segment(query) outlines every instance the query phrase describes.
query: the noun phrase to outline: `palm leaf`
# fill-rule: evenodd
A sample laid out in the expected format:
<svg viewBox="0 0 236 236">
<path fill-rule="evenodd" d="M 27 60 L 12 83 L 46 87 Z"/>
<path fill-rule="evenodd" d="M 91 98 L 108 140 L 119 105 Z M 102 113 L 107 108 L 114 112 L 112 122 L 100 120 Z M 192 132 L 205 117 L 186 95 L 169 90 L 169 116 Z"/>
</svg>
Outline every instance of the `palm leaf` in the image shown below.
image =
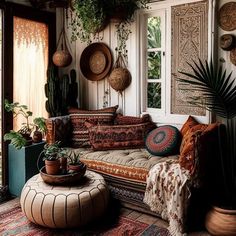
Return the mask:
<svg viewBox="0 0 236 236">
<path fill-rule="evenodd" d="M 231 78 L 232 71 L 227 77 L 225 69 L 224 71 L 221 65 L 218 70 L 215 69 L 212 60 L 209 62 L 205 61 L 205 63 L 199 59 L 199 63 L 193 62 L 193 64 L 188 63 L 193 72 L 193 73 L 188 72 L 180 71 L 180 73 L 192 79 L 180 78 L 178 79 L 180 82 L 189 84 L 193 86 L 195 90 L 201 91 L 205 100 L 205 105 L 207 109 L 211 111 L 224 118 L 230 119 L 236 116 L 236 86 L 234 82 Z M 195 97 L 193 97 L 194 103 L 197 104 L 202 102 L 197 102 Z M 192 90 L 192 88 L 189 89 Z"/>
</svg>

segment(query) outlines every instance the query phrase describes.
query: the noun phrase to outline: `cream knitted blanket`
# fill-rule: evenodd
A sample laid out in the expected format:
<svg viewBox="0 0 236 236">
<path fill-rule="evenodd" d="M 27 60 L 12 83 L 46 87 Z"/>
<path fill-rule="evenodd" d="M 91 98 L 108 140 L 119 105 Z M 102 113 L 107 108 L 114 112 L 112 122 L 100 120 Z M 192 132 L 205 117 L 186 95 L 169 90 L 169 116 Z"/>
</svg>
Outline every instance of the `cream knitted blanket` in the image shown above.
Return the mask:
<svg viewBox="0 0 236 236">
<path fill-rule="evenodd" d="M 167 160 L 169 161 L 159 163 L 154 166 L 149 172 L 147 180 L 147 184 L 144 198 L 144 202 L 149 205 L 151 210 L 161 215 L 162 218 L 169 221 L 169 225 L 168 229 L 172 236 L 179 236 L 183 235 L 184 229 L 184 221 L 187 207 L 187 203 L 190 196 L 190 192 L 187 184 L 190 177 L 189 171 L 184 169 L 179 166 L 178 160 Z"/>
</svg>

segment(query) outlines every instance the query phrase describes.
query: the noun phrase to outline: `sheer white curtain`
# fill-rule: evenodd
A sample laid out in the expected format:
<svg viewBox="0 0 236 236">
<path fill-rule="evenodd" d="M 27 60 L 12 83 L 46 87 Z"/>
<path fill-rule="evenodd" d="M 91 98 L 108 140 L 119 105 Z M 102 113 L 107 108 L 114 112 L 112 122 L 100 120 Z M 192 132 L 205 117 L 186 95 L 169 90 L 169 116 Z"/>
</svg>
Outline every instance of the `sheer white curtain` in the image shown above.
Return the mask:
<svg viewBox="0 0 236 236">
<path fill-rule="evenodd" d="M 14 17 L 14 59 L 13 94 L 13 101 L 23 104 L 28 106 L 29 110 L 33 112 L 33 117 L 48 117 L 45 107 L 45 103 L 46 99 L 44 91 L 44 87 L 47 78 L 46 73 L 48 62 L 48 28 L 46 24 L 17 17 Z M 14 130 L 18 130 L 23 122 L 26 120 L 20 116 L 14 119 Z"/>
</svg>

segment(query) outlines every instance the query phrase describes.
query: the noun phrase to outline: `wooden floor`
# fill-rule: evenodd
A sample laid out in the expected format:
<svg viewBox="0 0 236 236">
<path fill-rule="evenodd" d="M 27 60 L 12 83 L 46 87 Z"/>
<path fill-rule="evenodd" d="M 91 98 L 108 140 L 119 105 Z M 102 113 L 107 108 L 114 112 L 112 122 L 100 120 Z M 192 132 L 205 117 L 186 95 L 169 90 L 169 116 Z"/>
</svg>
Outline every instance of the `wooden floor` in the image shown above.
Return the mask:
<svg viewBox="0 0 236 236">
<path fill-rule="evenodd" d="M 122 208 L 121 211 L 121 215 L 125 216 L 134 220 L 135 220 L 148 224 L 152 224 L 156 225 L 160 227 L 166 228 L 168 227 L 168 223 L 160 218 L 145 214 L 125 208 Z M 211 235 L 207 232 L 205 231 L 202 231 L 198 232 L 192 232 L 188 234 L 184 234 L 186 235 L 191 236 L 209 236 Z"/>
</svg>

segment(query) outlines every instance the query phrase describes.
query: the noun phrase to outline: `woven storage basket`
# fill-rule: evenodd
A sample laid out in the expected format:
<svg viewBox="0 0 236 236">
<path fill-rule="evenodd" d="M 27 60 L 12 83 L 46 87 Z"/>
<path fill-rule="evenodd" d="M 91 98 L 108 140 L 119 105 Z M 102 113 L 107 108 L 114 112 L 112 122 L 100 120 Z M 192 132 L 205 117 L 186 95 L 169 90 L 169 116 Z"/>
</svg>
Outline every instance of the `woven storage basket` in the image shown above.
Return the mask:
<svg viewBox="0 0 236 236">
<path fill-rule="evenodd" d="M 53 58 L 52 59 L 54 64 L 59 67 L 65 67 L 71 64 L 72 60 L 72 57 L 68 50 L 60 50 L 56 51 L 53 55 Z"/>
<path fill-rule="evenodd" d="M 131 74 L 128 69 L 127 69 L 123 58 L 121 54 L 119 54 L 114 67 L 108 79 L 108 81 L 111 87 L 115 90 L 121 93 L 124 90 L 131 84 L 132 78 Z"/>
</svg>

